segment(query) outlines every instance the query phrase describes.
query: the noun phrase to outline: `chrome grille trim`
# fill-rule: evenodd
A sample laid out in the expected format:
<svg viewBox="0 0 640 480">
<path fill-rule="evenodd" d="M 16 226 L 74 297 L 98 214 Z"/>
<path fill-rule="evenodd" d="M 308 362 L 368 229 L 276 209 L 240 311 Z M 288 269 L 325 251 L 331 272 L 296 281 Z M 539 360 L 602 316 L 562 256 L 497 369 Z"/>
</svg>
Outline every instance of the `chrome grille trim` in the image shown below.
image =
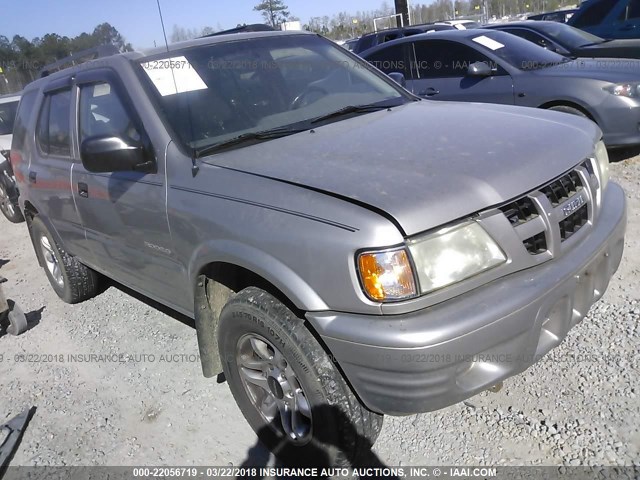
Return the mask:
<svg viewBox="0 0 640 480">
<path fill-rule="evenodd" d="M 520 239 L 525 250 L 532 256 L 539 256 L 546 253 L 549 257 L 555 257 L 590 229 L 597 215 L 596 201 L 599 185 L 592 159 L 587 159 L 569 172 L 509 203 L 499 209 L 511 225 Z"/>
</svg>

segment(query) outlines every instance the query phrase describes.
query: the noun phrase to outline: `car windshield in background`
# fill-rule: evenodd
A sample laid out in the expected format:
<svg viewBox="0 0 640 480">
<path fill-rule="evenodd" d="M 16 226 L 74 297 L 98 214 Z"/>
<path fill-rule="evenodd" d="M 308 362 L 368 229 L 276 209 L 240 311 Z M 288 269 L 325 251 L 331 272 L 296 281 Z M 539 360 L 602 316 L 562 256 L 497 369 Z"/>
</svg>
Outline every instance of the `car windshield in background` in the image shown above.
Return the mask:
<svg viewBox="0 0 640 480">
<path fill-rule="evenodd" d="M 409 101 L 409 96 L 370 70 L 368 66 L 329 41 L 313 35 L 265 37 L 205 45 L 168 53 L 161 58 L 155 57 L 142 60 L 141 65 L 157 92 L 164 113 L 181 140 L 199 155 L 214 152 L 216 146 L 241 144 L 243 140 L 254 142 L 291 134 L 318 126 L 317 119 L 326 117 L 325 123 L 341 116 L 363 114 L 382 108 L 396 106 Z"/>
<path fill-rule="evenodd" d="M 604 39 L 568 25 L 559 23 L 551 23 L 544 26 L 541 30 L 550 37 L 561 45 L 565 45 L 571 48 L 579 48 L 588 45 L 592 45 L 602 43 Z"/>
<path fill-rule="evenodd" d="M 533 70 L 563 63 L 570 61 L 568 58 L 540 47 L 529 41 L 505 32 L 485 30 L 475 36 L 471 37 L 471 40 L 482 49 L 492 53 L 516 68 L 523 70 Z"/>
<path fill-rule="evenodd" d="M 0 103 L 0 135 L 7 135 L 12 134 L 17 109 L 19 101 L 13 101 L 15 102 Z"/>
</svg>

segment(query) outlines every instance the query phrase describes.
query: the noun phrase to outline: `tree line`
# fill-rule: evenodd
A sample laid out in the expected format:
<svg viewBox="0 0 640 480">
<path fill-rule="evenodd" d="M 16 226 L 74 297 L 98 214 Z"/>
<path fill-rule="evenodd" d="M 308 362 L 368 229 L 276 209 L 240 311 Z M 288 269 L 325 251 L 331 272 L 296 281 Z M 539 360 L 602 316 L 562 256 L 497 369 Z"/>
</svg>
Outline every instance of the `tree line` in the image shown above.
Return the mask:
<svg viewBox="0 0 640 480">
<path fill-rule="evenodd" d="M 28 83 L 38 78 L 41 70 L 47 65 L 78 52 L 103 45 L 114 45 L 120 52 L 131 51 L 132 47 L 124 38 L 117 29 L 108 23 L 103 23 L 95 27 L 92 33 L 84 32 L 75 37 L 69 37 L 51 33 L 30 40 L 17 34 L 11 40 L 0 34 L 0 93 L 8 93 L 20 90 Z"/>
<path fill-rule="evenodd" d="M 428 23 L 459 18 L 468 18 L 483 21 L 493 18 L 512 17 L 521 14 L 555 10 L 573 0 L 436 0 L 427 5 L 411 1 L 410 16 L 412 24 Z M 396 14 L 393 2 L 383 1 L 378 9 L 368 11 L 342 12 L 329 16 L 318 16 L 310 18 L 303 28 L 326 36 L 335 40 L 358 37 L 376 29 L 395 27 L 397 22 L 392 18 L 374 23 L 374 19 L 378 19 Z M 297 20 L 297 17 L 293 17 L 283 0 L 263 0 L 253 8 L 262 14 L 265 23 L 276 28 L 283 22 Z"/>
</svg>

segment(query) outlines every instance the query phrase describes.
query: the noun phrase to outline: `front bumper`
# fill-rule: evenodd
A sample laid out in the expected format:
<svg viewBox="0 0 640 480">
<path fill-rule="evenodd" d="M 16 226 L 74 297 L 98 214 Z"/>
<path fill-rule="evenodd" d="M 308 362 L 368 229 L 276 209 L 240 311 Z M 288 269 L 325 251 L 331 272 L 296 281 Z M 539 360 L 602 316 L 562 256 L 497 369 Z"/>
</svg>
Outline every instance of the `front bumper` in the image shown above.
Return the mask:
<svg viewBox="0 0 640 480">
<path fill-rule="evenodd" d="M 607 147 L 620 147 L 631 146 L 640 144 L 640 101 L 637 99 L 632 99 L 610 95 L 606 102 L 600 106 L 599 111 L 600 118 L 598 123 L 603 132 L 603 138 Z"/>
<path fill-rule="evenodd" d="M 370 410 L 391 415 L 402 415 L 436 410 L 461 401 L 482 391 L 506 378 L 522 372 L 563 341 L 569 330 L 585 317 L 593 303 L 602 296 L 621 260 L 626 226 L 626 199 L 623 191 L 616 183 L 610 183 L 606 191 L 601 213 L 597 223 L 586 238 L 571 251 L 561 257 L 536 267 L 507 276 L 468 293 L 429 308 L 408 314 L 389 316 L 369 316 L 327 312 L 308 313 L 307 317 L 326 344 L 358 396 Z"/>
</svg>

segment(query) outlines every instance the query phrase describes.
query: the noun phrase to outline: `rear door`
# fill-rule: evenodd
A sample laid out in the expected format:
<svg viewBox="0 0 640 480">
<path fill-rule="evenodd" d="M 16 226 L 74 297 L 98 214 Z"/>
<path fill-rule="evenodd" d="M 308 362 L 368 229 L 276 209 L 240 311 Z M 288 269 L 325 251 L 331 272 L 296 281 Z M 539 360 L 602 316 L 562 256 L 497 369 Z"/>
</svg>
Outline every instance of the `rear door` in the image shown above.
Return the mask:
<svg viewBox="0 0 640 480">
<path fill-rule="evenodd" d="M 166 208 L 166 193 L 163 161 L 159 161 L 157 173 L 126 172 L 94 173 L 87 171 L 82 164 L 80 151 L 85 140 L 98 137 L 117 137 L 129 145 L 142 145 L 151 157 L 155 155 L 141 120 L 126 90 L 115 73 L 109 70 L 80 73 L 76 79 L 78 101 L 76 134 L 78 147 L 75 154 L 78 161 L 74 166 L 72 176 L 73 192 L 86 234 L 87 242 L 95 260 L 95 268 L 120 282 L 152 297 L 175 305 L 180 289 L 175 288 L 180 270 L 174 253 L 168 223 Z M 164 149 L 160 154 L 164 157 Z"/>
<path fill-rule="evenodd" d="M 408 87 L 416 95 L 435 100 L 473 101 L 478 102 L 514 104 L 513 80 L 505 70 L 482 53 L 464 44 L 446 40 L 422 40 L 409 44 L 412 67 L 413 77 L 408 83 Z M 466 75 L 469 65 L 476 62 L 484 62 L 495 69 L 495 73 L 488 77 L 473 77 Z"/>
</svg>

